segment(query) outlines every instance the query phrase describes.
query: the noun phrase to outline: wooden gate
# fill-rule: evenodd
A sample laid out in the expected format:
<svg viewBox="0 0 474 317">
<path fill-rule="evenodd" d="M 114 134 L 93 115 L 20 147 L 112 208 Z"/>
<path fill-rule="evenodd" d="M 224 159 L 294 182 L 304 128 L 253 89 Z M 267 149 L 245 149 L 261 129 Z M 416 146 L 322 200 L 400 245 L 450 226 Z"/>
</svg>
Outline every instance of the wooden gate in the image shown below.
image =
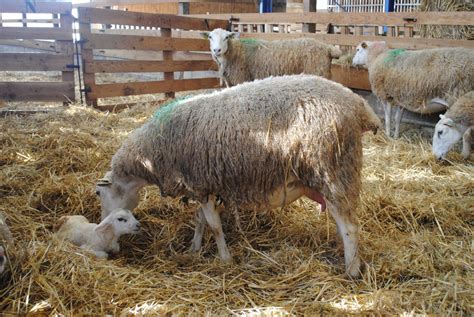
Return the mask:
<svg viewBox="0 0 474 317">
<path fill-rule="evenodd" d="M 207 78 L 191 79 L 175 79 L 174 72 L 191 71 L 205 71 L 215 69 L 215 66 L 209 55 L 209 44 L 207 40 L 200 38 L 196 38 L 196 32 L 189 32 L 188 36 L 185 30 L 211 30 L 219 27 L 223 28 L 227 27 L 227 21 L 185 17 L 165 14 L 151 14 L 92 8 L 79 8 L 79 25 L 82 48 L 82 54 L 84 69 L 84 80 L 87 103 L 97 107 L 99 98 L 148 94 L 165 93 L 169 96 L 173 96 L 174 92 L 218 87 L 218 80 L 214 74 Z M 154 81 L 133 81 L 114 83 L 96 83 L 96 73 L 134 73 L 149 73 L 164 72 L 164 80 Z M 133 53 L 127 60 L 120 59 L 110 60 L 100 60 L 94 57 L 99 50 L 112 50 Z M 159 53 L 151 58 L 147 58 L 146 52 Z M 194 52 L 205 52 L 200 60 Z"/>
<path fill-rule="evenodd" d="M 69 102 L 75 100 L 74 87 L 74 57 L 72 31 L 73 19 L 71 13 L 72 7 L 71 3 L 59 3 L 38 1 L 0 0 L 0 13 L 5 13 L 0 21 L 0 44 L 10 41 L 37 43 L 39 45 L 54 45 L 56 50 L 41 53 L 23 52 L 8 52 L 0 53 L 0 71 L 25 72 L 36 72 L 35 80 L 13 81 L 0 81 L 0 100 L 11 101 L 58 101 Z M 51 81 L 51 72 L 60 73 L 56 81 Z M 14 18 L 5 18 L 7 13 Z M 50 17 L 44 19 L 45 15 Z"/>
</svg>

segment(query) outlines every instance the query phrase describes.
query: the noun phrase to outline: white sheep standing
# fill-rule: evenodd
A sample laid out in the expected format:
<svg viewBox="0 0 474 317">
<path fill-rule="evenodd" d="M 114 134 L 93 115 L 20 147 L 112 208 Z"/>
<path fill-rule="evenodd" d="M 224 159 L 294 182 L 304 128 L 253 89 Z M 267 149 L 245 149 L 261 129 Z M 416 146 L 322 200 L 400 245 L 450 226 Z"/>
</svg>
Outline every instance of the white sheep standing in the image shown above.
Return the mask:
<svg viewBox="0 0 474 317">
<path fill-rule="evenodd" d="M 364 65 L 368 67 L 369 75 L 372 91 L 381 101 L 384 107 L 385 117 L 385 132 L 390 137 L 391 107 L 396 106 L 394 138 L 398 138 L 400 124 L 404 109 L 423 114 L 439 112 L 449 107 L 461 96 L 474 89 L 474 51 L 466 48 L 445 48 L 427 49 L 415 51 L 409 51 L 402 49 L 389 50 L 386 42 L 363 42 L 358 45 L 353 60 L 353 65 Z"/>
<path fill-rule="evenodd" d="M 216 197 L 220 197 L 226 207 L 268 209 L 281 207 L 305 196 L 319 203 L 322 210 L 328 208 L 337 225 L 343 241 L 346 271 L 351 276 L 358 276 L 361 263 L 358 253 L 359 225 L 356 211 L 360 195 L 362 160 L 362 132 L 377 131 L 381 122 L 365 100 L 341 85 L 318 76 L 304 75 L 292 75 L 258 80 L 209 94 L 201 95 L 162 106 L 151 120 L 129 135 L 112 159 L 112 169 L 96 185 L 100 197 L 103 218 L 116 208 L 136 208 L 140 189 L 149 185 L 158 185 L 162 196 L 185 196 L 201 203 L 192 244 L 192 251 L 200 250 L 205 225 L 209 224 L 217 243 L 219 255 L 224 262 L 230 262 L 232 258 L 226 244 L 219 213 L 216 209 Z"/>
<path fill-rule="evenodd" d="M 239 33 L 231 32 L 219 28 L 209 32 L 203 32 L 202 36 L 210 40 L 210 48 L 213 59 L 218 64 L 221 83 L 225 83 L 226 87 L 257 79 L 262 79 L 271 76 L 278 76 L 304 73 L 322 76 L 326 78 L 330 77 L 331 64 L 332 58 L 338 58 L 343 54 L 337 47 L 323 43 L 311 38 L 305 38 L 271 41 L 252 39 L 239 39 Z"/>
<path fill-rule="evenodd" d="M 57 230 L 56 235 L 57 238 L 68 241 L 94 254 L 100 258 L 107 258 L 109 253 L 117 253 L 121 250 L 118 241 L 121 235 L 137 233 L 140 229 L 140 225 L 130 210 L 124 209 L 117 209 L 113 211 L 98 224 L 90 223 L 86 217 L 80 215 L 64 216 L 59 219 L 56 226 Z"/>
<path fill-rule="evenodd" d="M 462 155 L 466 160 L 470 155 L 472 139 L 474 131 L 474 91 L 471 91 L 458 99 L 447 111 L 444 115 L 440 115 L 440 120 L 436 125 L 433 137 L 433 146 L 432 144 L 433 153 L 437 159 L 444 159 L 447 154 L 456 143 L 462 138 L 463 142 Z"/>
</svg>

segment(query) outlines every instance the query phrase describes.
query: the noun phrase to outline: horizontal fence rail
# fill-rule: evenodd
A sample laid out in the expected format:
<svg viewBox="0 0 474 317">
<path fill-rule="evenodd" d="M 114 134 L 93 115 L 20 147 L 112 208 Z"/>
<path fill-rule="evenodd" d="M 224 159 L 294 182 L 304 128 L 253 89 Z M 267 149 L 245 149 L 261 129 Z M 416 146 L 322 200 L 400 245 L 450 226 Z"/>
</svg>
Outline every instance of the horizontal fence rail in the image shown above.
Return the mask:
<svg viewBox="0 0 474 317">
<path fill-rule="evenodd" d="M 21 14 L 22 18 L 18 21 L 5 18 L 0 19 L 0 44 L 27 47 L 29 44 L 31 49 L 36 49 L 41 46 L 48 46 L 53 49 L 42 53 L 24 52 L 10 52 L 0 53 L 0 71 L 23 72 L 38 72 L 35 77 L 35 81 L 27 80 L 12 82 L 0 81 L 0 100 L 13 101 L 58 101 L 66 102 L 75 101 L 74 62 L 72 28 L 73 20 L 71 3 L 58 3 L 38 1 L 31 2 L 16 0 L 0 0 L 0 14 L 8 13 Z M 52 72 L 61 73 L 61 81 L 51 81 Z M 35 16 L 39 14 L 49 14 L 51 19 L 40 19 Z M 35 23 L 47 24 L 43 27 L 31 27 Z"/>
<path fill-rule="evenodd" d="M 173 96 L 174 92 L 218 87 L 219 82 L 214 72 L 206 76 L 212 76 L 196 79 L 175 79 L 175 72 L 213 71 L 217 68 L 210 59 L 208 40 L 194 36 L 197 32 L 190 32 L 178 35 L 175 30 L 211 30 L 218 27 L 225 28 L 229 25 L 227 21 L 203 18 L 194 18 L 162 14 L 151 14 L 92 8 L 79 8 L 79 24 L 82 47 L 82 54 L 84 69 L 84 79 L 87 103 L 97 107 L 100 98 L 146 94 L 164 93 L 168 96 Z M 124 83 L 96 83 L 96 75 L 102 73 L 128 73 L 126 72 L 143 73 L 163 73 L 164 80 L 148 81 L 136 81 Z M 108 50 L 120 52 L 123 59 L 127 56 L 133 60 L 98 60 L 94 58 L 94 52 Z M 156 56 L 151 60 L 145 57 L 147 51 Z M 121 25 L 134 26 L 129 30 L 121 30 Z M 197 59 L 196 52 L 202 52 L 202 59 Z M 157 53 L 160 53 L 160 59 L 156 58 Z M 154 30 L 145 30 L 153 26 Z M 194 34 L 186 38 L 186 34 Z M 136 31 L 141 31 L 138 36 Z"/>
</svg>

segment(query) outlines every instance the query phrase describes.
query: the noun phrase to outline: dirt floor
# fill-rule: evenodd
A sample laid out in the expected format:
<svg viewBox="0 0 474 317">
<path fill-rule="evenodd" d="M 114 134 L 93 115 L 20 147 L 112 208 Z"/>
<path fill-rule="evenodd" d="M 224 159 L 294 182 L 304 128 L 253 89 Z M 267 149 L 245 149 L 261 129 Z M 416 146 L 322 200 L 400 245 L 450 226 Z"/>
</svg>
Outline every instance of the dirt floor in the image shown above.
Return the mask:
<svg viewBox="0 0 474 317">
<path fill-rule="evenodd" d="M 430 148 L 431 128 L 404 125 L 401 139 L 393 140 L 381 135 L 364 135 L 363 191 L 359 208 L 361 231 L 360 253 L 365 262 L 365 272 L 361 279 L 351 280 L 344 273 L 343 248 L 332 219 L 313 202 L 303 199 L 283 209 L 261 212 L 241 211 L 242 235 L 237 231 L 232 213 L 223 213 L 224 231 L 236 264 L 223 265 L 216 256 L 217 250 L 210 232 L 206 233 L 201 254 L 193 255 L 188 252 L 193 233 L 195 204 L 184 205 L 179 199 L 162 199 L 156 187 L 143 190 L 141 203 L 135 212 L 143 227 L 142 233 L 121 239 L 122 251 L 110 260 L 100 260 L 68 244 L 61 244 L 51 237 L 53 224 L 63 215 L 82 214 L 92 221 L 100 219 L 100 208 L 94 184 L 108 168 L 112 156 L 129 133 L 150 118 L 157 107 L 155 103 L 144 103 L 118 114 L 102 113 L 77 105 L 66 107 L 49 106 L 48 113 L 0 118 L 0 212 L 5 213 L 17 246 L 8 250 L 10 272 L 3 277 L 0 293 L 0 310 L 5 314 L 39 313 L 121 315 L 168 313 L 172 315 L 232 315 L 273 316 L 360 313 L 413 315 L 419 313 L 443 315 L 470 315 L 474 310 L 473 238 L 474 212 L 474 156 L 466 161 L 454 150 L 444 163 L 435 161 Z"/>
</svg>

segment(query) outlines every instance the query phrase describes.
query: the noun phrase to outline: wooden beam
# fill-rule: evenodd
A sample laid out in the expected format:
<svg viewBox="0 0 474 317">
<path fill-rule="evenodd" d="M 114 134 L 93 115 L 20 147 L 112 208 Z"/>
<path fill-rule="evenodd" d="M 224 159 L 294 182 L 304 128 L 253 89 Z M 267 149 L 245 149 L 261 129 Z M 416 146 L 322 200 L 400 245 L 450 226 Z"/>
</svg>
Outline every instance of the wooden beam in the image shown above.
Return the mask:
<svg viewBox="0 0 474 317">
<path fill-rule="evenodd" d="M 90 93 L 91 98 L 100 98 L 146 94 L 165 93 L 171 91 L 177 92 L 178 91 L 185 91 L 209 88 L 219 88 L 219 80 L 216 78 L 202 78 L 200 79 L 170 80 L 166 81 L 134 82 L 136 83 L 121 83 L 109 84 L 95 85 Z"/>
<path fill-rule="evenodd" d="M 135 5 L 152 4 L 171 3 L 175 3 L 179 0 L 93 0 L 91 2 L 85 3 L 78 3 L 73 5 L 73 7 L 100 7 L 118 5 Z M 235 0 L 180 0 L 178 1 L 184 3 L 228 3 L 235 4 Z M 254 4 L 256 0 L 239 0 L 239 3 Z"/>
<path fill-rule="evenodd" d="M 123 11 L 102 9 L 90 8 L 79 8 L 79 22 L 86 23 L 117 24 L 142 26 L 189 30 L 212 30 L 216 28 L 227 28 L 227 21 L 218 20 L 206 18 L 194 18 L 165 14 L 154 14 Z"/>
<path fill-rule="evenodd" d="M 2 53 L 0 56 L 1 63 L 0 64 L 0 71 L 72 71 L 72 68 L 68 68 L 67 65 L 72 63 L 72 56 L 59 55 L 53 54 L 31 53 Z"/>
<path fill-rule="evenodd" d="M 189 17 L 216 19 L 228 20 L 230 17 L 238 19 L 239 23 L 308 23 L 346 25 L 385 25 L 396 26 L 419 25 L 474 25 L 474 11 L 465 11 L 463 12 L 423 12 L 369 13 L 339 13 L 319 12 L 297 13 L 268 13 L 260 14 L 256 13 L 195 15 Z"/>
<path fill-rule="evenodd" d="M 11 101 L 61 101 L 66 102 L 75 98 L 74 93 L 74 82 L 0 82 L 0 100 Z"/>
<path fill-rule="evenodd" d="M 30 13 L 43 13 L 70 14 L 72 9 L 72 4 L 69 2 L 52 2 L 34 1 L 28 2 L 24 0 L 0 0 L 0 13 L 15 13 L 19 12 Z"/>
<path fill-rule="evenodd" d="M 386 41 L 391 48 L 422 49 L 440 47 L 464 47 L 474 49 L 474 41 L 464 40 L 439 39 L 421 38 L 382 37 L 380 36 L 359 36 L 351 35 L 329 34 L 297 33 L 286 34 L 276 33 L 267 34 L 265 33 L 241 33 L 240 37 L 245 38 L 255 38 L 269 40 L 287 39 L 303 37 L 311 37 L 326 43 L 336 45 L 346 45 L 355 46 L 363 41 Z"/>
<path fill-rule="evenodd" d="M 330 79 L 343 85 L 349 88 L 354 89 L 366 90 L 370 91 L 371 87 L 369 82 L 368 73 L 367 69 L 362 68 L 358 68 L 333 64 L 331 66 L 331 77 Z"/>
<path fill-rule="evenodd" d="M 84 71 L 87 73 L 113 73 L 136 72 L 166 72 L 189 71 L 200 71 L 217 70 L 216 64 L 211 60 L 207 61 L 170 61 L 166 62 L 160 61 L 101 61 L 87 62 L 84 67 Z"/>
<path fill-rule="evenodd" d="M 128 36 L 120 35 L 115 35 L 95 34 L 91 33 L 87 38 L 84 48 L 89 49 L 118 49 L 141 50 L 157 50 L 180 51 L 209 51 L 209 41 L 204 39 L 169 38 L 146 36 L 136 36 L 132 35 Z"/>
<path fill-rule="evenodd" d="M 72 33 L 66 31 L 60 28 L 34 28 L 12 27 L 0 27 L 0 39 L 37 39 L 60 40 L 70 40 L 72 43 Z"/>
</svg>

